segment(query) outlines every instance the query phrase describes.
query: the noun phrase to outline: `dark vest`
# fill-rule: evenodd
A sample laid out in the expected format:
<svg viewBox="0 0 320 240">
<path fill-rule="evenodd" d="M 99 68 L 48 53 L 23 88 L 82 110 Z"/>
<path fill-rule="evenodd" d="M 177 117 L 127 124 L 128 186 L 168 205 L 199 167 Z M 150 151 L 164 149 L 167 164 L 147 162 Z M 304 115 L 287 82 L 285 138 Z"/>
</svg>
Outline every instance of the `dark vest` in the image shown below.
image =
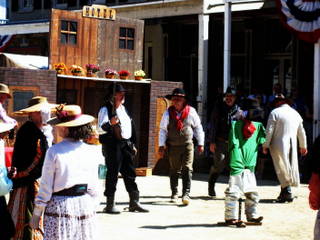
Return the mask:
<svg viewBox="0 0 320 240">
<path fill-rule="evenodd" d="M 105 134 L 103 134 L 99 135 L 99 142 L 103 144 L 111 143 L 111 142 L 119 140 L 116 136 L 115 138 L 114 130 L 111 126 Z M 127 110 L 128 109 L 125 109 L 127 113 L 131 120 L 132 134 L 131 138 L 130 139 L 131 142 L 136 143 L 136 136 L 135 127 L 134 123 Z M 109 101 L 103 106 L 106 107 L 108 110 L 108 118 L 110 119 L 114 116 L 112 112 L 112 105 Z"/>
<path fill-rule="evenodd" d="M 168 131 L 167 144 L 173 146 L 182 146 L 188 143 L 192 143 L 193 141 L 193 130 L 191 124 L 190 118 L 188 117 L 183 121 L 184 125 L 181 131 L 177 130 L 176 125 L 176 121 L 169 117 Z"/>
</svg>

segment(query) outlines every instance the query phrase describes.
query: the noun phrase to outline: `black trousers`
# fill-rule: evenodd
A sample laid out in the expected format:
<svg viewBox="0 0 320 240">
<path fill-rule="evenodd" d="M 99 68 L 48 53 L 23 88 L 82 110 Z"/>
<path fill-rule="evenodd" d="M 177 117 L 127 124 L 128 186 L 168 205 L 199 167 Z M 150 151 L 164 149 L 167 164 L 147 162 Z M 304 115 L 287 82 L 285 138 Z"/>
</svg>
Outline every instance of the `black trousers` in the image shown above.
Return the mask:
<svg viewBox="0 0 320 240">
<path fill-rule="evenodd" d="M 136 176 L 135 169 L 133 163 L 133 156 L 131 144 L 130 140 L 115 140 L 108 144 L 103 144 L 103 151 L 105 158 L 105 162 L 107 167 L 106 182 L 104 195 L 107 197 L 114 197 L 116 190 L 116 186 L 118 181 L 118 177 L 119 171 L 123 178 L 126 189 L 128 193 L 139 190 L 135 181 Z"/>
<path fill-rule="evenodd" d="M 7 240 L 9 240 L 14 235 L 15 231 L 15 227 L 10 214 L 8 210 L 7 211 L 7 206 L 6 201 L 4 196 L 0 196 L 0 224 L 1 228 L 0 235 L 0 239 Z"/>
</svg>

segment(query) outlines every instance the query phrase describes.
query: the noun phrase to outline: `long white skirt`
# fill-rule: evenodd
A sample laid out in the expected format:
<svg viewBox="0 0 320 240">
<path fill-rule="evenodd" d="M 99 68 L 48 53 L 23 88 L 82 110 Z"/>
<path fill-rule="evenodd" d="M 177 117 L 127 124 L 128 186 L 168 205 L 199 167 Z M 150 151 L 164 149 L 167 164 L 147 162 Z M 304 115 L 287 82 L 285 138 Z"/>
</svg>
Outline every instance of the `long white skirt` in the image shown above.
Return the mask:
<svg viewBox="0 0 320 240">
<path fill-rule="evenodd" d="M 53 196 L 46 208 L 44 215 L 44 240 L 91 240 L 95 239 L 94 218 L 95 218 L 94 201 L 90 195 L 86 194 L 82 196 L 67 197 L 65 196 Z"/>
</svg>

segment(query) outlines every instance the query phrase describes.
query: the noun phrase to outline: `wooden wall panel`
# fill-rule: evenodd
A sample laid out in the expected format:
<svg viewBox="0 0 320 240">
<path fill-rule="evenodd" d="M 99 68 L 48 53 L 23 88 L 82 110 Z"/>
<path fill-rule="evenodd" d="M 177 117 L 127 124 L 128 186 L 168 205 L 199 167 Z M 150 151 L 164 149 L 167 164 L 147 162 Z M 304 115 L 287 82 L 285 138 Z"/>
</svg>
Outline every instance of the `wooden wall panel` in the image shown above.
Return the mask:
<svg viewBox="0 0 320 240">
<path fill-rule="evenodd" d="M 116 21 L 101 21 L 99 25 L 106 25 L 99 27 L 99 31 L 98 36 L 102 36 L 106 35 L 105 42 L 102 41 L 98 43 L 99 48 L 98 55 L 98 59 L 100 59 L 100 63 L 103 68 L 109 67 L 118 70 L 125 69 L 132 73 L 131 78 L 133 78 L 133 72 L 138 69 L 142 68 L 143 39 L 143 34 L 144 22 L 140 20 L 134 19 L 122 18 L 118 17 Z M 119 49 L 119 31 L 120 27 L 133 28 L 135 29 L 135 49 L 131 50 Z"/>
<path fill-rule="evenodd" d="M 50 65 L 59 62 L 64 62 L 68 68 L 73 64 L 82 66 L 84 68 L 87 63 L 97 64 L 97 44 L 98 20 L 91 18 L 83 18 L 81 12 L 66 11 L 54 9 L 52 12 L 52 18 L 51 22 L 53 27 L 50 28 Z M 77 40 L 77 45 L 60 44 L 60 21 L 62 20 L 77 21 L 78 25 Z M 66 73 L 70 74 L 70 70 Z"/>
</svg>

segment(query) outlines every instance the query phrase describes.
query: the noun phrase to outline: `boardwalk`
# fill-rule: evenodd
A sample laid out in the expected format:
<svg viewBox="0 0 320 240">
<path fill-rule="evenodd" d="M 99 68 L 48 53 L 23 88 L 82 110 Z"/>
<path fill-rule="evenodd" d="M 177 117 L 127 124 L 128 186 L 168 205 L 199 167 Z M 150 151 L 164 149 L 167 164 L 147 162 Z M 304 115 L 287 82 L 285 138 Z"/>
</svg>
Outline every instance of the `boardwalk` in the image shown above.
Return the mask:
<svg viewBox="0 0 320 240">
<path fill-rule="evenodd" d="M 138 177 L 137 181 L 141 192 L 141 201 L 145 207 L 150 208 L 150 213 L 137 213 L 123 212 L 119 215 L 110 215 L 99 213 L 105 205 L 105 199 L 101 196 L 101 203 L 99 207 L 97 216 L 98 224 L 99 239 L 118 240 L 128 239 L 133 240 L 203 240 L 207 239 L 214 240 L 231 240 L 235 239 L 244 240 L 312 240 L 313 228 L 316 212 L 311 210 L 308 205 L 308 189 L 306 185 L 302 185 L 299 189 L 293 189 L 297 197 L 292 204 L 282 204 L 272 203 L 272 200 L 278 195 L 280 187 L 274 182 L 260 182 L 259 192 L 261 198 L 261 202 L 259 206 L 259 212 L 265 219 L 262 226 L 249 226 L 243 229 L 217 226 L 217 222 L 224 220 L 224 209 L 223 192 L 226 187 L 226 179 L 217 185 L 218 200 L 212 200 L 207 197 L 207 185 L 206 181 L 207 175 L 200 174 L 195 176 L 192 185 L 191 196 L 192 200 L 191 204 L 187 207 L 176 205 L 169 202 L 169 198 L 170 194 L 168 177 L 160 176 Z M 125 191 L 122 179 L 119 179 L 118 188 L 116 197 L 119 209 L 124 209 L 128 204 L 128 196 Z"/>
</svg>

